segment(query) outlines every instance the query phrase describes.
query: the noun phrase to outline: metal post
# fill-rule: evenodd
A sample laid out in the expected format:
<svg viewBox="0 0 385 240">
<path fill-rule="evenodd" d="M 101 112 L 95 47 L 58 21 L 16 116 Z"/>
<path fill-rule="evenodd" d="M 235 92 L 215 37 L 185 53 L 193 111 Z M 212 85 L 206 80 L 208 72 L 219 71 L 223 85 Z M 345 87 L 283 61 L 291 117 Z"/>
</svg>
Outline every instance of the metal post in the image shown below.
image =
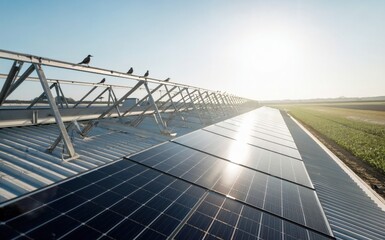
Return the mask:
<svg viewBox="0 0 385 240">
<path fill-rule="evenodd" d="M 51 92 L 44 73 L 40 65 L 36 64 L 34 64 L 37 74 L 40 80 L 42 86 L 46 95 L 57 124 L 59 128 L 61 134 L 60 135 L 62 138 L 64 142 L 65 147 L 70 157 L 73 158 L 77 156 L 77 154 L 76 154 L 69 136 L 66 130 L 66 128 L 63 122 L 58 108 L 56 104 L 53 96 Z M 50 149 L 51 153 L 53 149 L 52 150 Z"/>
<path fill-rule="evenodd" d="M 8 95 L 9 95 L 10 89 L 20 70 L 23 64 L 23 62 L 15 61 L 14 62 L 6 79 L 3 85 L 2 89 L 0 93 L 0 106 L 4 103 Z"/>
</svg>

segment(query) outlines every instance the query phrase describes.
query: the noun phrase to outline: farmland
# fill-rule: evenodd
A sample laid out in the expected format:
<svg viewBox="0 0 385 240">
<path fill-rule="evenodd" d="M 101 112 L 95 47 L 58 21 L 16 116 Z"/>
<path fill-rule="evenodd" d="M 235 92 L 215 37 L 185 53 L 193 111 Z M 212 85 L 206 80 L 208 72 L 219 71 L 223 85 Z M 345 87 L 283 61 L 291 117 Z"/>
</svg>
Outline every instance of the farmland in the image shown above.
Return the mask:
<svg viewBox="0 0 385 240">
<path fill-rule="evenodd" d="M 342 103 L 292 104 L 273 106 L 286 111 L 310 129 L 329 141 L 336 144 L 357 158 L 367 163 L 383 175 L 385 174 L 385 102 L 366 102 L 364 103 Z"/>
</svg>

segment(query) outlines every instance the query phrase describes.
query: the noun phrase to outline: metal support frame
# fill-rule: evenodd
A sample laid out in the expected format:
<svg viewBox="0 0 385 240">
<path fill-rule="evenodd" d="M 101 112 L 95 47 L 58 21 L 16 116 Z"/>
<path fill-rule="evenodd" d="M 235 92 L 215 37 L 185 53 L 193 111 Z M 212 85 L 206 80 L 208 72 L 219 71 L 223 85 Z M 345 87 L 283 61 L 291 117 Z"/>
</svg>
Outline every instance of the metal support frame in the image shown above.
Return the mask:
<svg viewBox="0 0 385 240">
<path fill-rule="evenodd" d="M 167 122 L 171 121 L 173 117 L 173 115 L 174 113 L 178 113 L 178 114 L 183 122 L 184 120 L 185 122 L 185 117 L 183 115 L 180 110 L 180 108 L 178 108 L 174 102 L 174 101 L 171 100 L 174 98 L 172 98 L 169 90 L 167 86 L 165 85 L 166 92 L 169 98 L 170 103 L 171 101 L 171 105 L 174 109 L 174 111 L 175 112 L 170 113 L 169 119 L 168 117 Z M 183 98 L 183 95 L 181 93 L 181 91 L 179 91 L 179 94 L 181 94 Z M 178 88 L 179 90 L 181 89 L 179 88 Z M 186 105 L 185 108 L 186 110 Z M 165 109 L 164 111 L 166 111 Z"/>
<path fill-rule="evenodd" d="M 142 85 L 144 84 L 144 80 L 140 81 L 132 88 L 122 97 L 111 106 L 104 112 L 94 121 L 89 121 L 87 125 L 83 128 L 82 133 L 83 136 L 85 136 L 93 127 L 95 123 L 96 122 L 101 119 L 103 118 L 111 112 L 116 106 L 120 104 L 129 96 L 134 92 Z"/>
<path fill-rule="evenodd" d="M 198 90 L 199 102 L 202 102 L 203 109 L 207 111 L 206 112 L 210 119 L 210 122 L 213 122 L 213 117 L 209 108 L 208 107 L 207 103 L 205 102 L 205 98 L 203 98 L 202 93 Z"/>
<path fill-rule="evenodd" d="M 43 93 L 33 100 L 31 104 L 26 108 L 29 109 L 30 109 L 37 103 L 41 100 L 42 100 L 45 95 L 46 97 L 46 94 L 44 90 L 43 89 Z M 57 83 L 54 83 L 50 85 L 49 88 L 50 89 L 54 88 L 55 87 Z"/>
<path fill-rule="evenodd" d="M 15 61 L 14 62 L 7 77 L 0 93 L 0 106 L 4 103 L 10 92 L 12 84 L 13 84 L 23 64 L 23 62 Z"/>
<path fill-rule="evenodd" d="M 218 93 L 215 92 L 211 94 L 214 98 L 214 99 L 217 103 L 217 105 L 221 111 L 223 116 L 227 115 L 226 114 L 223 108 L 223 103 L 219 101 L 219 100 L 216 94 Z"/>
<path fill-rule="evenodd" d="M 57 95 L 61 98 L 60 99 L 61 104 L 64 99 L 64 102 L 67 108 L 69 108 L 69 105 L 63 91 L 62 90 L 61 86 L 59 82 L 57 82 L 57 86 L 56 86 L 60 94 Z"/>
<path fill-rule="evenodd" d="M 94 100 L 89 103 L 86 107 L 87 108 L 89 108 L 92 104 L 96 102 L 98 98 L 99 99 L 106 91 L 108 91 L 109 88 L 104 89 L 95 99 L 94 97 Z"/>
<path fill-rule="evenodd" d="M 195 91 L 196 91 L 198 90 L 194 90 L 191 94 L 189 91 L 189 89 L 186 89 L 187 94 L 190 100 L 192 106 L 195 113 L 197 113 L 198 117 L 199 118 L 201 123 L 204 124 L 206 123 L 204 122 L 200 113 L 196 107 L 195 103 L 195 99 L 193 99 L 191 95 L 195 93 Z"/>
<path fill-rule="evenodd" d="M 74 108 L 75 108 L 80 104 L 82 103 L 84 99 L 90 95 L 97 87 L 98 86 L 94 86 L 91 90 L 84 95 L 73 107 Z"/>
<path fill-rule="evenodd" d="M 158 108 L 156 102 L 155 102 L 153 97 L 148 87 L 148 85 L 146 81 L 144 84 L 146 90 L 148 94 L 150 103 L 154 109 L 155 113 L 154 112 L 154 117 L 157 123 L 160 128 L 161 133 L 165 133 L 169 132 L 167 129 L 167 127 L 161 116 Z"/>
<path fill-rule="evenodd" d="M 116 96 L 113 90 L 112 86 L 109 86 L 108 90 L 109 92 L 109 101 L 110 101 L 110 97 L 113 104 L 118 101 Z M 117 112 L 119 117 L 121 117 L 120 109 L 119 108 L 119 104 L 115 106 L 115 108 Z M 110 106 L 110 102 L 108 104 L 108 106 Z M 112 114 L 107 115 L 109 116 Z"/>
<path fill-rule="evenodd" d="M 7 94 L 6 98 L 10 95 L 11 95 L 14 90 L 23 82 L 25 82 L 23 81 L 29 77 L 29 76 L 35 69 L 32 63 L 27 70 L 13 83 L 15 84 L 12 84 Z"/>
<path fill-rule="evenodd" d="M 164 84 L 161 84 L 159 85 L 150 92 L 152 94 L 154 93 L 161 88 Z M 146 95 L 141 99 L 138 101 L 137 105 L 139 105 L 143 102 L 148 98 L 148 94 Z M 135 105 L 131 107 L 122 114 L 122 116 L 124 116 L 135 108 L 136 107 Z"/>
<path fill-rule="evenodd" d="M 130 125 L 135 127 L 137 126 L 143 121 L 145 113 L 151 108 L 151 105 L 150 105 L 146 107 L 139 115 Z M 164 94 L 155 102 L 156 104 L 166 96 L 167 96 L 167 93 Z M 161 110 L 167 102 L 166 102 L 164 103 L 160 106 L 159 107 Z M 175 86 L 174 86 L 171 91 L 177 87 Z"/>
<path fill-rule="evenodd" d="M 46 95 L 53 114 L 60 131 L 60 136 L 63 140 L 65 148 L 70 158 L 74 158 L 78 156 L 76 154 L 69 136 L 65 126 L 62 120 L 60 113 L 53 96 L 51 92 L 51 88 L 49 86 L 45 76 L 44 72 L 41 67 L 41 65 L 35 64 L 34 65 L 35 69 L 40 80 L 42 86 Z M 49 148 L 49 151 L 52 152 L 54 148 Z"/>
</svg>

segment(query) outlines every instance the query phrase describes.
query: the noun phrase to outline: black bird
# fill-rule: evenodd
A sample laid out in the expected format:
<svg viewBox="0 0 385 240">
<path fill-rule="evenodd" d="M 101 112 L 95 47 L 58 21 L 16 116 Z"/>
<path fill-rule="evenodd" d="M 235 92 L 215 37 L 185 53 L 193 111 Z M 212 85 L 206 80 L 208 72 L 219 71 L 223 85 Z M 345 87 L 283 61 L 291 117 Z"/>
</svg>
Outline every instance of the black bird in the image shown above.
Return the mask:
<svg viewBox="0 0 385 240">
<path fill-rule="evenodd" d="M 104 83 L 106 79 L 104 78 L 98 83 Z"/>
<path fill-rule="evenodd" d="M 168 78 L 163 81 L 167 82 L 171 79 L 169 78 Z"/>
<path fill-rule="evenodd" d="M 149 72 L 148 69 L 144 75 L 145 78 L 149 76 Z"/>
<path fill-rule="evenodd" d="M 133 72 L 133 68 L 132 67 L 128 70 L 127 74 L 132 74 Z"/>
<path fill-rule="evenodd" d="M 87 66 L 90 62 L 92 56 L 93 57 L 92 55 L 89 55 L 85 58 L 84 58 L 82 62 L 78 63 L 79 64 L 87 64 Z"/>
</svg>

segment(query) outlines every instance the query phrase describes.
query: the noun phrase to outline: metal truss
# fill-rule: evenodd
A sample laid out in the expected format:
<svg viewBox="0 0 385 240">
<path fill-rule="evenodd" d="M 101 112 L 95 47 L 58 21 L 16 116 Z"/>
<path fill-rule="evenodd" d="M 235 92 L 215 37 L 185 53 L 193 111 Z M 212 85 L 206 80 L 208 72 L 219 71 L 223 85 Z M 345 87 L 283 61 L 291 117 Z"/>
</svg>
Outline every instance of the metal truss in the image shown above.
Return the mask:
<svg viewBox="0 0 385 240">
<path fill-rule="evenodd" d="M 146 116 L 153 116 L 159 127 L 160 132 L 169 136 L 176 136 L 167 126 L 176 116 L 184 121 L 193 116 L 199 119 L 202 124 L 207 125 L 224 118 L 240 114 L 240 106 L 251 103 L 256 105 L 255 101 L 220 92 L 187 85 L 158 79 L 139 76 L 111 70 L 92 67 L 24 54 L 0 50 L 0 58 L 13 61 L 9 74 L 0 74 L 0 78 L 5 78 L 4 83 L 0 92 L 0 111 L 6 111 L 10 114 L 0 114 L 0 127 L 30 125 L 41 124 L 40 118 L 45 117 L 47 123 L 54 121 L 59 129 L 60 134 L 47 150 L 52 153 L 61 141 L 66 151 L 65 161 L 78 157 L 68 133 L 71 128 L 76 128 L 80 136 L 85 137 L 99 121 L 105 118 L 116 117 L 120 119 L 127 116 L 136 116 L 129 124 L 136 128 Z M 47 79 L 43 70 L 44 66 L 122 78 L 137 81 L 133 87 L 118 85 L 109 85 L 102 83 L 94 83 L 54 79 Z M 24 109 L 13 109 L 5 106 L 8 98 L 24 81 L 33 81 L 40 82 L 43 92 L 37 97 Z M 61 84 L 88 86 L 93 87 L 76 102 L 68 102 Z M 121 105 L 125 100 L 144 86 L 145 94 L 134 106 L 127 106 Z M 102 107 L 94 107 L 98 99 L 108 93 L 107 101 Z M 125 89 L 125 94 L 118 99 L 114 89 Z M 87 120 L 81 129 L 76 120 Z M 164 91 L 159 98 L 154 98 L 154 93 Z M 29 65 L 27 69 L 21 73 L 22 65 Z M 91 100 L 85 100 L 94 94 L 98 94 Z M 37 77 L 29 76 L 36 71 Z M 155 85 L 154 89 L 150 89 L 149 84 Z M 167 119 L 163 116 L 168 113 Z M 52 93 L 56 93 L 56 99 Z M 17 119 L 11 119 L 17 115 Z M 40 107 L 45 104 L 45 108 Z M 67 126 L 63 122 L 68 122 Z"/>
</svg>

